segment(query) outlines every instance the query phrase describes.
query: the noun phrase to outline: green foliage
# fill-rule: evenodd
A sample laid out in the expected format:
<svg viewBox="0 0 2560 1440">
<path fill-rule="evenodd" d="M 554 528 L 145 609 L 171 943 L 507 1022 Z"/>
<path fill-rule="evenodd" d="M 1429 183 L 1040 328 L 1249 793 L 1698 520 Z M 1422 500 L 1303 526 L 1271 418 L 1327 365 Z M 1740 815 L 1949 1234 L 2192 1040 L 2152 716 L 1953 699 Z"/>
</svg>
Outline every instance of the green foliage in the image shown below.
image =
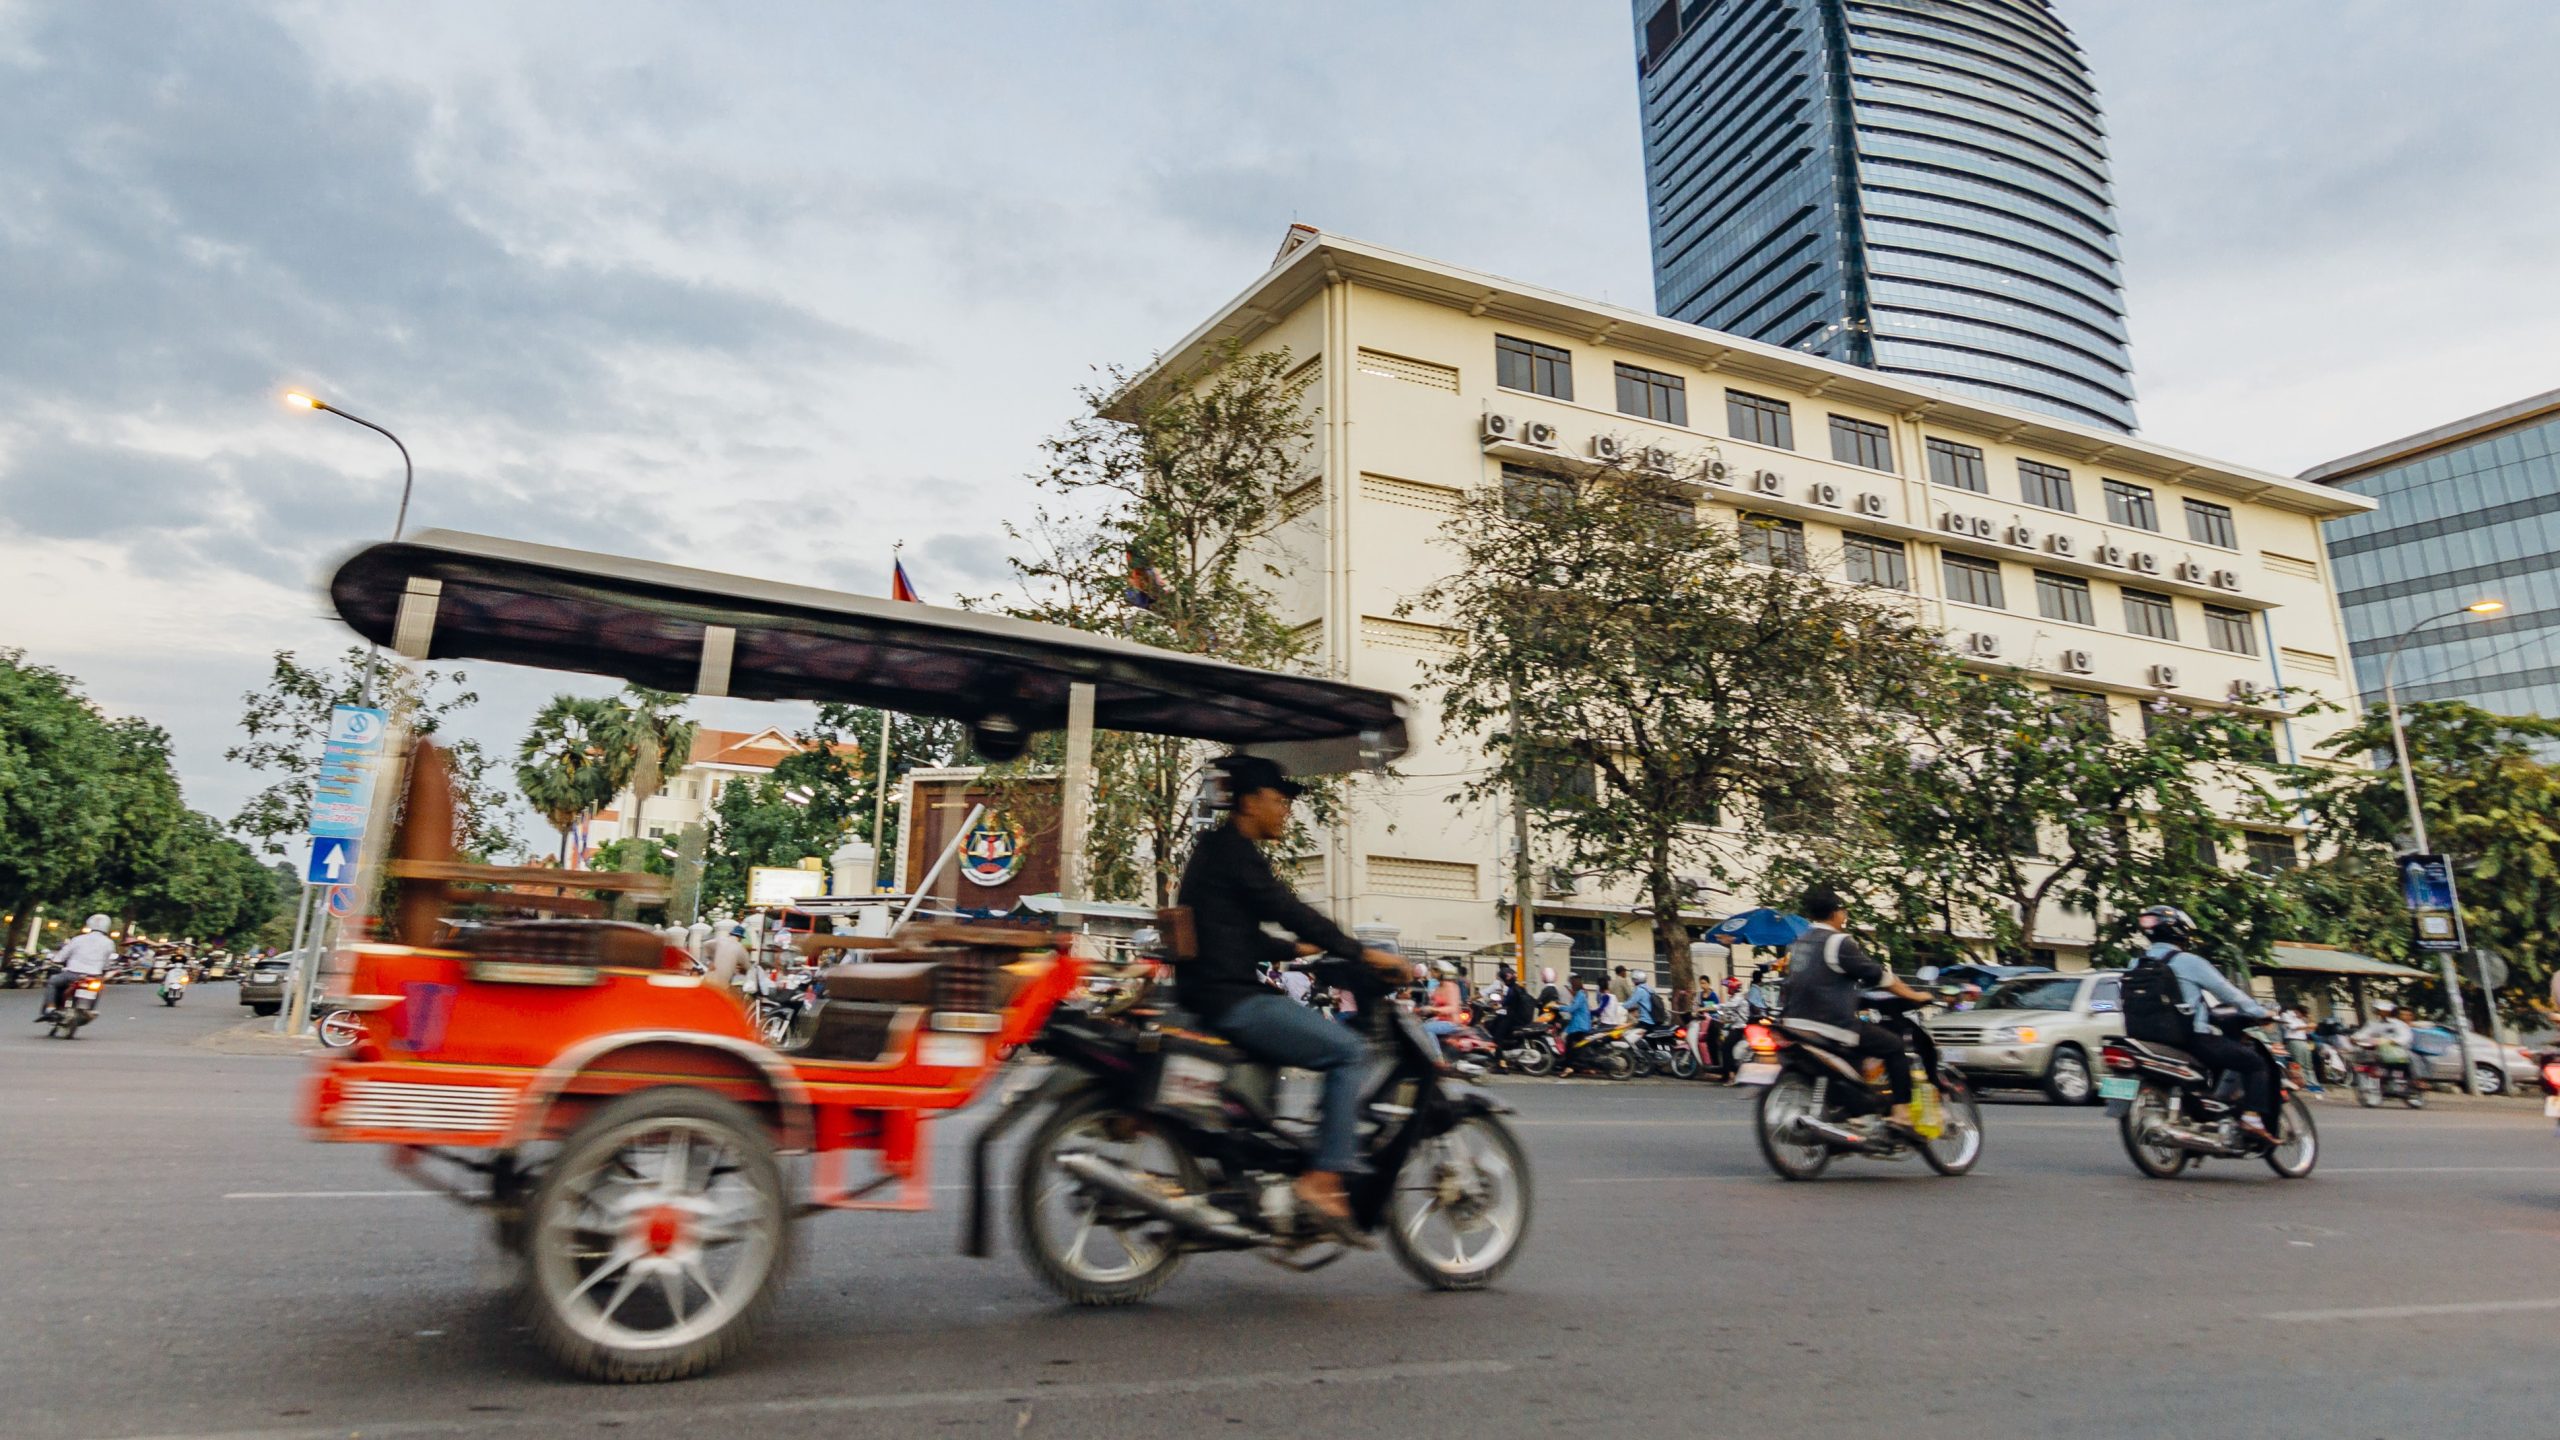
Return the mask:
<svg viewBox="0 0 2560 1440">
<path fill-rule="evenodd" d="M 1827 827 L 1840 775 L 1880 732 L 1875 716 L 1902 711 L 1942 667 L 1942 647 L 1898 593 L 1839 585 L 1801 566 L 1749 563 L 1745 534 L 1699 514 L 1692 489 L 1640 471 L 1611 467 L 1577 475 L 1507 471 L 1504 485 L 1474 493 L 1451 523 L 1452 574 L 1405 605 L 1404 612 L 1447 626 L 1455 648 L 1429 668 L 1447 725 L 1481 737 L 1492 765 L 1452 797 L 1463 805 L 1523 794 L 1545 802 L 1535 821 L 1539 863 L 1639 882 L 1652 910 L 1657 950 L 1670 959 L 1674 988 L 1693 989 L 1682 910 L 1697 876 L 1733 884 L 1779 836 Z"/>
<path fill-rule="evenodd" d="M 517 788 L 534 810 L 560 833 L 558 858 L 567 863 L 570 831 L 576 822 L 606 807 L 628 778 L 635 763 L 626 747 L 632 728 L 614 701 L 558 693 L 536 714 L 520 747 L 516 773 Z"/>
<path fill-rule="evenodd" d="M 1276 544 L 1281 491 L 1301 476 L 1314 428 L 1301 378 L 1286 349 L 1249 353 L 1231 341 L 1195 370 L 1137 386 L 1119 369 L 1079 393 L 1088 410 L 1046 443 L 1034 482 L 1068 508 L 1040 510 L 1026 525 L 1006 527 L 1019 548 L 1011 564 L 1031 598 L 1012 614 L 1266 668 L 1287 668 L 1299 659 L 1303 644 L 1278 619 L 1267 584 L 1299 562 Z M 1086 862 L 1096 898 L 1167 904 L 1190 838 L 1188 799 L 1214 747 L 1166 737 L 1104 732 L 1096 735 Z M 1060 750 L 1054 738 L 996 777 L 999 788 L 1033 774 L 1054 775 Z M 1132 556 L 1152 571 L 1149 606 L 1130 602 Z"/>
</svg>

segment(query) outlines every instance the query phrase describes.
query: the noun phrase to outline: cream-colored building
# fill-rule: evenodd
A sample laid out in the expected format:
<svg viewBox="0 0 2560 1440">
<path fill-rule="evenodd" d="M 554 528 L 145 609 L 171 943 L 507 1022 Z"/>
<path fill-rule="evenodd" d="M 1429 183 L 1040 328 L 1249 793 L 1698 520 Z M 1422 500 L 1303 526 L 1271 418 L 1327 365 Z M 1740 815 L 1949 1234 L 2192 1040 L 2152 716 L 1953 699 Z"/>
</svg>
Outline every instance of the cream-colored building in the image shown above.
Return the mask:
<svg viewBox="0 0 2560 1440">
<path fill-rule="evenodd" d="M 1867 573 L 1898 578 L 1970 660 L 2103 699 L 2120 731 L 2141 725 L 2146 701 L 2253 709 L 2272 722 L 2280 752 L 2306 755 L 2343 717 L 2292 718 L 2264 697 L 2282 688 L 2352 702 L 2343 634 L 2319 521 L 2370 508 L 2356 495 L 1906 383 L 1869 371 L 1294 226 L 1273 267 L 1166 354 L 1161 370 L 1198 366 L 1223 341 L 1286 350 L 1307 368 L 1319 427 L 1305 472 L 1282 492 L 1280 604 L 1309 634 L 1313 659 L 1331 674 L 1406 691 L 1416 702 L 1415 746 L 1389 783 L 1362 786 L 1354 814 L 1297 866 L 1299 888 L 1346 923 L 1394 925 L 1408 947 L 1459 952 L 1507 940 L 1511 817 L 1495 806 L 1454 807 L 1446 800 L 1483 761 L 1466 735 L 1441 733 L 1422 667 L 1449 634 L 1429 615 L 1398 612 L 1451 563 L 1436 536 L 1467 490 L 1499 482 L 1502 467 L 1591 457 L 1612 447 L 1698 480 L 1712 510 L 1772 517 L 1836 574 L 1852 550 Z M 1576 937 L 1577 960 L 1646 958 L 1652 941 L 1631 891 L 1546 873 L 1536 913 Z M 2072 964 L 2092 936 L 2090 917 L 2049 914 L 2035 945 Z M 1751 894 L 1708 894 L 1698 919 L 1761 902 Z M 2270 857 L 2293 840 L 2277 830 L 2251 838 Z"/>
<path fill-rule="evenodd" d="M 707 821 L 729 784 L 766 777 L 786 758 L 804 748 L 803 744 L 777 727 L 752 732 L 697 728 L 686 762 L 649 796 L 639 797 L 627 787 L 590 821 L 589 842 L 592 846 L 638 835 L 663 840 L 679 835 L 686 825 Z M 837 749 L 858 764 L 860 748 L 846 743 Z"/>
</svg>

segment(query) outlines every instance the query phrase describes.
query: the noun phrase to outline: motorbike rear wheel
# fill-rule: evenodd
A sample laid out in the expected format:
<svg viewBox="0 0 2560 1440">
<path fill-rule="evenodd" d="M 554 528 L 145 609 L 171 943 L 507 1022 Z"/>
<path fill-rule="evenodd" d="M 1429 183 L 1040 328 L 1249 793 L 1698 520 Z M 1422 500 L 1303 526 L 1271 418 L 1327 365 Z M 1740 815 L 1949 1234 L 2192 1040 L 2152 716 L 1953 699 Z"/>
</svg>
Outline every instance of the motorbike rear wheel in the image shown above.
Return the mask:
<svg viewBox="0 0 2560 1440">
<path fill-rule="evenodd" d="M 1025 1147 L 1018 1172 L 1016 1214 L 1019 1244 L 1034 1273 L 1049 1289 L 1074 1305 L 1098 1307 L 1134 1304 L 1149 1298 L 1179 1270 L 1186 1254 L 1175 1228 L 1094 1191 L 1057 1163 L 1069 1155 L 1089 1154 L 1142 1177 L 1169 1194 L 1199 1194 L 1207 1182 L 1195 1158 L 1150 1118 L 1123 1110 L 1098 1093 L 1069 1098 L 1047 1118 Z"/>
<path fill-rule="evenodd" d="M 325 1011 L 316 1029 L 318 1037 L 325 1047 L 336 1049 L 348 1048 L 363 1036 L 362 1026 L 355 1012 L 343 1008 Z"/>
<path fill-rule="evenodd" d="M 1527 1157 L 1508 1127 L 1492 1114 L 1469 1114 L 1447 1130 L 1415 1145 L 1396 1175 L 1384 1219 L 1390 1246 L 1398 1262 L 1422 1283 L 1444 1291 L 1474 1290 L 1489 1287 L 1515 1259 L 1532 1220 L 1532 1192 Z"/>
<path fill-rule="evenodd" d="M 2154 1179 L 2171 1179 L 2182 1173 L 2192 1158 L 2184 1148 L 2168 1141 L 2146 1141 L 2143 1137 L 2155 1129 L 2167 1128 L 2174 1112 L 2170 1093 L 2146 1081 L 2133 1097 L 2120 1121 L 2120 1135 L 2128 1156 L 2142 1173 Z"/>
<path fill-rule="evenodd" d="M 1762 1091 L 1755 1108 L 1755 1129 L 1763 1156 L 1774 1172 L 1788 1181 L 1809 1181 L 1820 1177 L 1833 1154 L 1829 1145 L 1821 1140 L 1793 1138 L 1798 1122 L 1821 1118 L 1822 1094 L 1808 1077 L 1789 1070 Z"/>
<path fill-rule="evenodd" d="M 1625 1047 L 1613 1047 L 1598 1057 L 1594 1064 L 1599 1073 L 1612 1080 L 1628 1080 L 1637 1073 L 1637 1066 L 1630 1052 Z"/>
<path fill-rule="evenodd" d="M 1558 1061 L 1556 1052 L 1551 1042 L 1544 1036 L 1530 1038 L 1521 1045 L 1511 1063 L 1516 1072 L 1526 1077 L 1541 1078 L 1555 1073 Z"/>
<path fill-rule="evenodd" d="M 1676 1078 L 1685 1080 L 1696 1079 L 1701 1072 L 1702 1067 L 1693 1049 L 1684 1044 L 1671 1050 L 1668 1070 Z"/>
<path fill-rule="evenodd" d="M 1984 1138 L 1978 1102 L 1961 1074 L 1951 1066 L 1942 1066 L 1937 1082 L 1943 1113 L 1941 1135 L 1917 1145 L 1923 1158 L 1939 1175 L 1953 1177 L 1968 1173 L 1980 1159 Z"/>
<path fill-rule="evenodd" d="M 2281 1178 L 2300 1179 L 2308 1176 L 2317 1163 L 2319 1144 L 2317 1132 L 2310 1110 L 2299 1096 L 2288 1096 L 2281 1107 L 2282 1142 L 2264 1156 L 2270 1168 Z"/>
</svg>

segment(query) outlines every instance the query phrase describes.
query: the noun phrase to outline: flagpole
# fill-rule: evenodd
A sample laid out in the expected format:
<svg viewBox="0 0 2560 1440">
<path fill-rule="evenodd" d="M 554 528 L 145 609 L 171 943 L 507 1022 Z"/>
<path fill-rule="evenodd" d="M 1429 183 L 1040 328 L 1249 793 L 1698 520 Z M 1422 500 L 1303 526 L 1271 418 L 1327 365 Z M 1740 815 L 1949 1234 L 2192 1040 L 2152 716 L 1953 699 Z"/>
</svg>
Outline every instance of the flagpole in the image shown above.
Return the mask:
<svg viewBox="0 0 2560 1440">
<path fill-rule="evenodd" d="M 871 835 L 875 851 L 873 874 L 869 878 L 874 894 L 879 890 L 879 866 L 887 851 L 883 827 L 886 789 L 888 781 L 891 713 L 884 707 L 880 710 L 880 725 L 873 819 Z M 900 541 L 893 545 L 893 593 L 898 563 L 898 555 L 904 543 Z"/>
</svg>

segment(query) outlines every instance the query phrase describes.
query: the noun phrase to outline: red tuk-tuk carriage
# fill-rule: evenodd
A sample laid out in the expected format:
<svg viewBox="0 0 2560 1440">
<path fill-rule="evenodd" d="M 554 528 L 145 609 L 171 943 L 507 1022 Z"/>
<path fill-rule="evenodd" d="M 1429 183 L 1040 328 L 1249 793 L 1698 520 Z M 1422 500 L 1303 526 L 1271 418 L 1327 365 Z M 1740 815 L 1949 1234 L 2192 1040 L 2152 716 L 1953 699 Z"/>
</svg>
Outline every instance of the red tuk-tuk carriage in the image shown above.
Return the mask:
<svg viewBox="0 0 2560 1440">
<path fill-rule="evenodd" d="M 404 1173 L 491 1213 L 500 1245 L 519 1260 L 526 1315 L 540 1344 L 566 1367 L 606 1380 L 660 1380 L 700 1373 L 743 1344 L 771 1304 L 790 1249 L 791 1218 L 824 1210 L 927 1207 L 927 1121 L 968 1105 L 1078 990 L 1080 962 L 1057 932 L 1009 925 L 929 925 L 881 940 L 842 941 L 850 962 L 826 970 L 824 1012 L 804 1049 L 769 1046 L 733 998 L 710 987 L 683 950 L 616 918 L 669 893 L 664 877 L 488 866 L 451 857 L 452 803 L 434 747 L 396 727 L 360 893 L 389 897 L 329 961 L 332 1001 L 360 1016 L 362 1036 L 320 1057 L 302 1112 L 318 1139 L 386 1145 Z M 1081 815 L 1077 747 L 1099 726 L 1249 746 L 1304 771 L 1337 770 L 1401 753 L 1404 702 L 1364 687 L 1256 670 L 1050 626 L 442 531 L 366 548 L 341 565 L 329 585 L 336 611 L 359 633 L 413 660 L 481 659 L 600 674 L 659 689 L 753 698 L 838 700 L 964 720 L 981 754 L 1005 759 L 1041 729 L 1069 729 L 1063 856 L 1075 856 Z M 1393 1212 L 1438 1217 L 1500 1252 L 1452 1241 L 1451 1289 L 1486 1283 L 1517 1245 L 1526 1196 L 1493 1218 L 1452 1170 Z M 1242 1248 L 1183 1215 L 1119 1214 L 1180 1243 L 1159 1248 L 1154 1284 L 1180 1248 Z M 970 1249 L 985 1253 L 984 1175 L 972 1192 Z M 1447 1102 L 1429 1113 L 1485 1115 L 1489 1099 Z M 1519 1168 L 1506 1132 L 1494 1161 Z"/>
</svg>

